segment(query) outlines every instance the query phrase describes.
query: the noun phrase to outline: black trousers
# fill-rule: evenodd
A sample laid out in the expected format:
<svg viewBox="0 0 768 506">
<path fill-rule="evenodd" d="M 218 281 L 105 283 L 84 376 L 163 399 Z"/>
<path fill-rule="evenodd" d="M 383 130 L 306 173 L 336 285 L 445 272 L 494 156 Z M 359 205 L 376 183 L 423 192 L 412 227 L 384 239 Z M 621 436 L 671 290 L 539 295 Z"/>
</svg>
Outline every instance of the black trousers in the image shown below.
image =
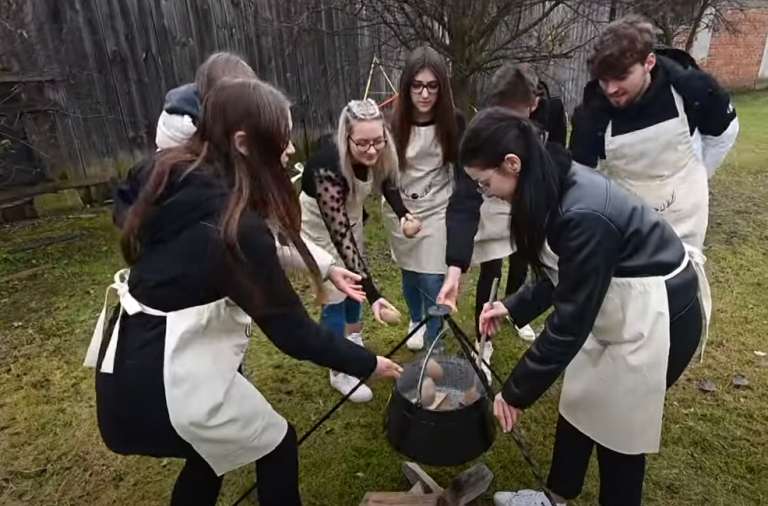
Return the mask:
<svg viewBox="0 0 768 506">
<path fill-rule="evenodd" d="M 222 480 L 188 442 L 179 436 L 171 423 L 166 401 L 163 373 L 164 339 L 153 340 L 143 351 L 142 360 L 129 360 L 131 356 L 127 349 L 132 343 L 131 339 L 122 337 L 124 331 L 130 331 L 132 326 L 153 325 L 150 315 L 140 315 L 124 320 L 117 352 L 114 374 L 96 373 L 97 411 L 99 428 L 105 443 L 113 451 L 120 454 L 184 459 L 185 463 L 174 485 L 171 504 L 175 506 L 188 505 L 215 505 L 220 491 Z M 294 428 L 289 424 L 286 435 L 274 450 L 255 462 L 258 483 L 257 492 L 260 506 L 297 506 L 301 504 L 299 492 L 297 436 Z M 111 317 L 106 332 L 110 333 L 117 317 L 116 310 Z M 98 362 L 100 366 L 106 349 L 105 339 Z"/>
<path fill-rule="evenodd" d="M 260 506 L 300 506 L 298 475 L 298 454 L 296 432 L 290 424 L 288 430 L 282 442 L 270 453 L 256 461 L 257 489 L 258 499 Z M 213 470 L 196 452 L 188 457 L 174 485 L 171 502 L 171 506 L 200 505 L 216 505 L 222 482 L 222 477 L 217 476 Z"/>
<path fill-rule="evenodd" d="M 600 480 L 599 504 L 603 506 L 639 506 L 642 502 L 642 491 L 645 473 L 645 454 L 629 455 L 617 452 L 596 443 L 560 416 L 557 423 L 551 468 L 548 479 L 548 488 L 565 499 L 574 499 L 581 492 L 593 447 L 597 447 L 597 456 Z M 684 371 L 697 349 L 702 331 L 702 315 L 698 296 L 686 303 L 680 297 L 691 290 L 684 288 L 692 283 L 691 276 L 696 277 L 691 268 L 682 272 L 678 285 L 668 288 L 670 300 L 670 347 L 667 374 L 667 388 L 673 385 Z"/>
<path fill-rule="evenodd" d="M 498 277 L 501 281 L 503 262 L 503 258 L 481 263 L 479 276 L 476 288 L 475 299 L 475 330 L 479 337 L 479 317 L 482 311 L 483 306 L 488 302 L 492 287 L 493 280 Z M 524 283 L 526 278 L 528 267 L 527 261 L 517 251 L 509 256 L 509 270 L 504 295 L 507 296 L 517 291 Z"/>
</svg>

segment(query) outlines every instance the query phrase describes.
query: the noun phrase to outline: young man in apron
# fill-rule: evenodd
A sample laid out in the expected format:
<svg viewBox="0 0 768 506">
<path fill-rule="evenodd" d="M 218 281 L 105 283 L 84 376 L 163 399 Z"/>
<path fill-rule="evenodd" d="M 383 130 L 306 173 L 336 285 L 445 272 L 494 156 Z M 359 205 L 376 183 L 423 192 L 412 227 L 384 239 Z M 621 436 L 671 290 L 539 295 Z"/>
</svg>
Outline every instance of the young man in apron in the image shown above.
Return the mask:
<svg viewBox="0 0 768 506">
<path fill-rule="evenodd" d="M 510 226 L 520 252 L 530 263 L 537 280 L 503 301 L 487 305 L 480 317 L 480 331 L 493 336 L 508 317 L 517 325 L 525 324 L 552 307 L 542 332 L 518 362 L 495 400 L 494 411 L 504 431 L 512 430 L 523 410 L 536 402 L 564 371 L 553 457 L 548 486 L 557 505 L 580 494 L 592 450 L 596 445 L 600 472 L 600 503 L 604 506 L 640 506 L 645 469 L 645 454 L 659 452 L 666 389 L 681 375 L 699 344 L 702 326 L 697 277 L 684 246 L 671 227 L 651 208 L 600 173 L 581 167 L 572 168 L 568 154 L 546 151 L 532 124 L 499 107 L 481 111 L 470 124 L 461 145 L 460 160 L 466 171 L 484 193 L 505 199 L 514 205 Z M 501 492 L 495 496 L 496 506 L 514 506 L 550 504 L 542 494 Z"/>
<path fill-rule="evenodd" d="M 651 24 L 636 16 L 628 16 L 609 25 L 597 40 L 589 60 L 590 70 L 595 79 L 586 85 L 582 104 L 574 112 L 570 147 L 575 162 L 599 170 L 625 188 L 641 197 L 670 223 L 685 244 L 694 248 L 691 253 L 700 281 L 706 324 L 711 312 L 711 298 L 703 266 L 706 260 L 703 253 L 709 207 L 708 178 L 712 176 L 734 144 L 739 130 L 737 117 L 728 95 L 711 76 L 691 67 L 686 68 L 672 59 L 654 54 L 654 32 Z"/>
</svg>

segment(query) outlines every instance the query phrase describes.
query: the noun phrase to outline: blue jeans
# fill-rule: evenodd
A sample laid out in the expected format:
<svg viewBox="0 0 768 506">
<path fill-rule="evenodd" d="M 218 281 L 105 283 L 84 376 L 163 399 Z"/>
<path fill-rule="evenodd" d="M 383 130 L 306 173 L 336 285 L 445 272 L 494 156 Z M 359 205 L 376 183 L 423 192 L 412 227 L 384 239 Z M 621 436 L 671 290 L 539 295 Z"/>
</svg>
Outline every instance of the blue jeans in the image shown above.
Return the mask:
<svg viewBox="0 0 768 506">
<path fill-rule="evenodd" d="M 435 274 L 419 273 L 402 269 L 402 284 L 404 297 L 409 310 L 410 316 L 412 322 L 418 322 L 427 316 L 427 309 L 435 305 L 435 301 L 444 281 L 444 274 Z M 434 318 L 429 320 L 426 326 L 425 337 L 425 346 L 430 346 L 442 329 L 442 319 Z"/>
<path fill-rule="evenodd" d="M 361 322 L 361 310 L 362 308 L 360 303 L 347 297 L 344 301 L 334 304 L 324 305 L 321 314 L 320 323 L 331 330 L 334 334 L 341 337 L 345 337 L 345 326 Z"/>
</svg>

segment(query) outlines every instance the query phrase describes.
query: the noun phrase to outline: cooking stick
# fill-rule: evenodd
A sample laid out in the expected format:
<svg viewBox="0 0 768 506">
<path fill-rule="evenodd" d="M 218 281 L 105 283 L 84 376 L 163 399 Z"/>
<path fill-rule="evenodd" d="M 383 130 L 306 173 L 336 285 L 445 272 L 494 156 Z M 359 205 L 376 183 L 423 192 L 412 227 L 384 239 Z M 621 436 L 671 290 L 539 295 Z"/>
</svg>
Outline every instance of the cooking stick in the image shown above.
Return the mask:
<svg viewBox="0 0 768 506">
<path fill-rule="evenodd" d="M 487 337 L 487 333 L 482 333 L 480 337 L 479 347 L 477 355 L 477 363 L 478 367 L 482 367 L 482 355 Z M 499 278 L 494 278 L 492 283 L 491 292 L 489 296 L 488 304 L 492 304 L 496 300 L 499 282 Z"/>
</svg>

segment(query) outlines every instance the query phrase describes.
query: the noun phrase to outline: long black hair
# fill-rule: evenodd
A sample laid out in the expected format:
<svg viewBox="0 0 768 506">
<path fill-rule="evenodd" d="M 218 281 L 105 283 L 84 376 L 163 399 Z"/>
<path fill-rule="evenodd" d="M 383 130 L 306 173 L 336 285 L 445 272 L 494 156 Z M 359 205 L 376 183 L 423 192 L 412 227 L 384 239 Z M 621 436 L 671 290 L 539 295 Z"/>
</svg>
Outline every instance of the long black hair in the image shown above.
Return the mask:
<svg viewBox="0 0 768 506">
<path fill-rule="evenodd" d="M 546 237 L 546 229 L 550 214 L 558 207 L 562 190 L 562 184 L 570 164 L 556 162 L 545 148 L 539 137 L 537 129 L 529 120 L 522 119 L 503 107 L 492 107 L 479 112 L 470 123 L 461 142 L 459 157 L 462 166 L 490 170 L 499 167 L 507 154 L 514 154 L 521 159 L 521 169 L 512 203 L 511 232 L 519 251 L 532 267 L 537 275 L 541 275 L 544 267 L 539 256 Z"/>
</svg>

